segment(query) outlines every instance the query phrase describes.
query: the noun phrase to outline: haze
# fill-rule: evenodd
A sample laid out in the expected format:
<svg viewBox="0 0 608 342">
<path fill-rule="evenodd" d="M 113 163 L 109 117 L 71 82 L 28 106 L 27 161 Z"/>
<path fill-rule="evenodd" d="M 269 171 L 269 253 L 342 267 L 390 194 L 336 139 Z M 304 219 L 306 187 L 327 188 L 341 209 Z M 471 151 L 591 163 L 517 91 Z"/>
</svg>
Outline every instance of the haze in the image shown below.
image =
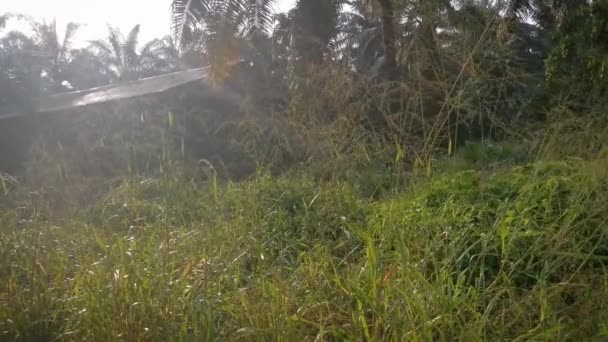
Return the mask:
<svg viewBox="0 0 608 342">
<path fill-rule="evenodd" d="M 128 32 L 135 24 L 141 24 L 140 41 L 148 41 L 154 38 L 162 37 L 170 33 L 170 0 L 112 0 L 100 1 L 60 0 L 10 0 L 3 4 L 0 14 L 8 12 L 28 15 L 37 20 L 57 21 L 58 29 L 61 35 L 65 26 L 68 22 L 76 22 L 82 25 L 75 38 L 76 45 L 86 45 L 86 41 L 103 38 L 107 35 L 107 25 L 117 27 L 124 33 Z M 281 12 L 289 10 L 294 5 L 294 0 L 278 0 L 277 11 Z M 27 31 L 27 25 L 13 20 L 9 24 L 7 30 L 17 29 L 23 31 Z"/>
</svg>

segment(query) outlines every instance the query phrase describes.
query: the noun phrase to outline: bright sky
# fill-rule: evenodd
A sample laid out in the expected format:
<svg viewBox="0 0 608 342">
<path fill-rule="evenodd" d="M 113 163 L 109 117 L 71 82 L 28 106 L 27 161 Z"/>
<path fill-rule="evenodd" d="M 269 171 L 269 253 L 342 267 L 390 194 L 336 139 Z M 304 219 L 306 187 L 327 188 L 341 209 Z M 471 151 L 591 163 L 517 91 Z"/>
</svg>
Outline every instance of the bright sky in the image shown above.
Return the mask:
<svg viewBox="0 0 608 342">
<path fill-rule="evenodd" d="M 71 21 L 83 24 L 75 38 L 77 45 L 86 45 L 87 41 L 107 37 L 107 24 L 117 27 L 126 35 L 131 28 L 137 24 L 141 24 L 140 35 L 140 42 L 148 41 L 154 38 L 165 36 L 170 33 L 170 0 L 27 0 L 1 0 L 0 14 L 7 12 L 24 14 L 29 15 L 38 20 L 43 20 L 51 21 L 56 18 L 61 35 L 67 23 Z M 277 0 L 277 11 L 283 12 L 293 7 L 295 0 Z M 10 23 L 6 30 L 17 29 L 23 30 L 23 24 Z"/>
</svg>

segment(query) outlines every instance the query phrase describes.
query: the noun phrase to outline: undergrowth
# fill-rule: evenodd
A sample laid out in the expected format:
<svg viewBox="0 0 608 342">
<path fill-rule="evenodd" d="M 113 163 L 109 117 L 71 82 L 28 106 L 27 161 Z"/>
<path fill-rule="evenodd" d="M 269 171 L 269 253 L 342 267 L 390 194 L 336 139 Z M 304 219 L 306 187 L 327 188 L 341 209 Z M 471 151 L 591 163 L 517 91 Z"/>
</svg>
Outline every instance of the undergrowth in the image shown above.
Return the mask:
<svg viewBox="0 0 608 342">
<path fill-rule="evenodd" d="M 608 257 L 608 158 L 589 160 L 572 159 L 552 162 L 504 162 L 512 159 L 503 148 L 471 146 L 457 157 L 469 162 L 439 169 L 430 179 L 411 179 L 380 193 L 385 187 L 366 184 L 362 177 L 321 182 L 298 174 L 272 176 L 261 173 L 241 183 L 186 182 L 168 172 L 155 179 L 127 178 L 92 204 L 75 208 L 62 218 L 46 215 L 47 205 L 24 195 L 18 205 L 5 205 L 0 220 L 0 333 L 3 340 L 182 340 L 187 341 L 214 340 L 412 340 L 572 340 L 608 336 L 608 285 L 605 268 Z M 483 168 L 490 163 L 502 163 L 499 167 Z"/>
</svg>

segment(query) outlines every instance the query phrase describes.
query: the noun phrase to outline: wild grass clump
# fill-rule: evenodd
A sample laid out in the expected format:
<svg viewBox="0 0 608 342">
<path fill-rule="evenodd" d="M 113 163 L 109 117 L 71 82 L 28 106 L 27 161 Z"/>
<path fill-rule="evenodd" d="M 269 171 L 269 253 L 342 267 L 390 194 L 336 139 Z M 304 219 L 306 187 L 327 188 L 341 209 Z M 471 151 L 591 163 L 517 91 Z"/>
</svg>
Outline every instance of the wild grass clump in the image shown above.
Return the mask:
<svg viewBox="0 0 608 342">
<path fill-rule="evenodd" d="M 556 162 L 539 162 L 478 171 L 445 171 L 426 181 L 413 182 L 400 192 L 369 197 L 348 181 L 320 181 L 294 173 L 278 177 L 261 173 L 241 183 L 183 181 L 167 173 L 155 179 L 127 178 L 93 204 L 70 211 L 70 215 L 53 219 L 34 216 L 38 203 L 8 209 L 1 217 L 0 252 L 0 332 L 6 340 L 318 340 L 567 340 L 606 336 L 608 321 L 605 264 L 608 260 L 608 185 L 606 181 L 608 161 L 601 159 L 584 161 L 575 159 Z"/>
<path fill-rule="evenodd" d="M 423 234 L 417 241 L 428 239 L 436 249 L 433 260 L 425 260 L 432 271 L 448 267 L 456 278 L 462 277 L 472 284 L 489 286 L 498 281 L 508 280 L 520 287 L 534 286 L 540 282 L 561 282 L 576 270 L 591 269 L 601 264 L 606 256 L 607 211 L 605 206 L 607 183 L 600 178 L 589 176 L 584 170 L 596 166 L 580 161 L 572 162 L 544 162 L 527 165 L 489 175 L 472 171 L 467 171 L 445 175 L 418 189 L 419 193 L 411 199 L 400 199 L 383 204 L 383 222 L 389 222 L 393 231 L 398 226 L 411 231 L 411 235 Z M 428 256 L 422 245 L 417 243 L 407 248 L 409 255 L 418 251 L 421 260 Z M 436 242 L 444 240 L 445 246 Z"/>
<path fill-rule="evenodd" d="M 557 330 L 549 335 L 525 335 L 560 339 L 566 336 L 586 336 L 597 322 L 583 325 L 576 317 L 584 306 L 591 323 L 602 315 L 602 309 L 597 308 L 589 289 L 595 287 L 588 282 L 604 282 L 605 276 L 607 222 L 606 193 L 608 183 L 598 173 L 605 173 L 605 162 L 586 162 L 574 160 L 567 162 L 542 162 L 523 166 L 489 175 L 482 172 L 469 171 L 447 174 L 424 186 L 419 187 L 416 195 L 383 203 L 379 215 L 375 220 L 384 224 L 382 242 L 392 244 L 397 256 L 407 255 L 409 262 L 416 262 L 428 278 L 441 282 L 446 281 L 479 291 L 491 305 L 484 309 L 487 315 L 490 311 L 504 319 L 519 310 L 518 305 L 528 306 L 530 299 L 541 306 L 516 313 L 527 317 L 514 325 L 547 333 L 546 326 Z M 494 321 L 490 338 L 514 338 L 524 331 L 511 331 L 502 324 Z M 541 294 L 551 296 L 543 299 L 537 296 Z M 585 285 L 575 284 L 582 279 Z"/>
</svg>

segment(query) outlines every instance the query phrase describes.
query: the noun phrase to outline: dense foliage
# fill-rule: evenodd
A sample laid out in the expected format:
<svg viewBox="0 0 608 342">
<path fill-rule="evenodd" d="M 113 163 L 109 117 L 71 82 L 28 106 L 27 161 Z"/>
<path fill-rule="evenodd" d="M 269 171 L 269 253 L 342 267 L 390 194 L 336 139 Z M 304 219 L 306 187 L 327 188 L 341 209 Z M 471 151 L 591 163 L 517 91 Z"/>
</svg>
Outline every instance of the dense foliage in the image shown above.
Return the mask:
<svg viewBox="0 0 608 342">
<path fill-rule="evenodd" d="M 608 277 L 605 271 L 608 260 L 608 115 L 608 2 L 579 0 L 298 0 L 288 13 L 274 13 L 274 0 L 171 0 L 172 36 L 140 44 L 138 24 L 126 35 L 108 26 L 108 36 L 79 49 L 72 46 L 78 24 L 69 24 L 60 37 L 56 25 L 13 14 L 0 16 L 0 340 L 380 340 L 583 340 L 608 337 Z M 157 94 L 41 115 L 36 113 L 37 97 L 124 82 L 207 65 L 211 74 L 204 84 L 191 84 Z M 30 23 L 32 32 L 5 32 L 9 19 Z"/>
<path fill-rule="evenodd" d="M 225 146 L 239 145 L 237 154 L 251 163 L 273 164 L 280 168 L 295 163 L 336 157 L 317 155 L 325 149 L 344 150 L 350 144 L 348 136 L 333 140 L 328 135 L 352 135 L 353 129 L 371 132 L 381 145 L 391 145 L 411 163 L 429 161 L 438 148 L 449 150 L 469 139 L 502 139 L 522 127 L 530 134 L 529 125 L 569 121 L 574 115 L 563 113 L 565 109 L 596 117 L 595 113 L 602 110 L 600 100 L 605 99 L 606 5 L 604 1 L 518 1 L 496 2 L 474 1 L 384 1 L 366 0 L 298 1 L 289 13 L 273 14 L 274 1 L 191 1 L 173 0 L 171 8 L 174 36 L 152 41 L 138 48 L 139 25 L 125 36 L 110 26 L 107 39 L 90 42 L 87 48 L 73 49 L 71 40 L 79 25 L 69 24 L 63 37 L 59 37 L 55 23 L 36 23 L 25 17 L 5 16 L 2 20 L 30 20 L 33 30 L 32 36 L 8 31 L 0 42 L 0 106 L 3 112 L 32 111 L 36 96 L 126 81 L 202 65 L 211 65 L 213 84 L 237 91 L 245 100 L 238 111 L 212 108 L 219 114 L 205 115 L 194 95 L 185 99 L 178 90 L 172 94 L 182 110 L 168 107 L 184 123 L 203 119 L 206 123 L 190 133 L 194 137 L 215 132 Z M 35 125 L 45 126 L 48 119 L 35 119 L 25 131 L 34 132 L 14 149 L 17 153 L 1 163 L 3 168 L 12 172 L 20 168 L 13 162 L 25 154 L 38 134 Z M 24 123 L 4 121 L 2 137 L 8 136 Z M 180 132 L 188 147 L 197 150 L 207 139 L 191 139 Z M 78 130 L 90 130 L 92 126 L 77 126 L 69 118 L 63 125 Z M 226 161 L 200 152 L 190 157 L 213 159 L 216 164 Z M 165 105 L 153 115 L 166 117 Z M 135 104 L 129 110 L 140 111 Z"/>
</svg>

